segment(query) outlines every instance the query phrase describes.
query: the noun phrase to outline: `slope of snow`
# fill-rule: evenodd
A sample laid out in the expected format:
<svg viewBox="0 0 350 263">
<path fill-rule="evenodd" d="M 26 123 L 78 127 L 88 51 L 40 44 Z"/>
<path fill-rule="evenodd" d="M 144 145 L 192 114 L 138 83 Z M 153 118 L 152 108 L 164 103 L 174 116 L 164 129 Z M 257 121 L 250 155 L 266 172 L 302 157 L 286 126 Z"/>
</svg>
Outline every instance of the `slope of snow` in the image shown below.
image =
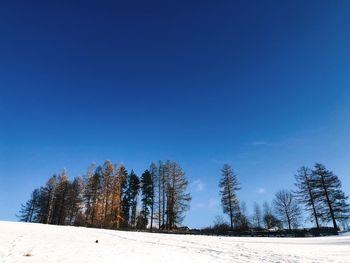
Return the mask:
<svg viewBox="0 0 350 263">
<path fill-rule="evenodd" d="M 240 237 L 219 237 L 203 236 L 156 234 L 70 227 L 0 221 L 0 263 L 27 262 L 91 262 L 95 263 L 120 262 L 165 262 L 189 262 L 193 263 L 220 262 L 345 262 L 350 262 L 350 235 L 334 237 L 306 238 L 262 238 Z M 100 243 L 95 243 L 96 239 Z"/>
</svg>

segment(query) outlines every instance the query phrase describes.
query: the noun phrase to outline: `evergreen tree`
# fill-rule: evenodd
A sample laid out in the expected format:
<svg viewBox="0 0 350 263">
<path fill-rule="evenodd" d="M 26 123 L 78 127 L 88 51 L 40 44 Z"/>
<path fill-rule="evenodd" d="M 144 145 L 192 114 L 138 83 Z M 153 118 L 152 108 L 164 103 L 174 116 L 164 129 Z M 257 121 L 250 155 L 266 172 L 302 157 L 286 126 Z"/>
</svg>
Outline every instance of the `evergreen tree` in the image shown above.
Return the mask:
<svg viewBox="0 0 350 263">
<path fill-rule="evenodd" d="M 163 169 L 165 172 L 165 176 L 167 184 L 166 191 L 166 205 L 167 203 L 166 212 L 167 219 L 166 222 L 166 227 L 171 230 L 175 228 L 177 225 L 181 224 L 184 218 L 185 212 L 190 208 L 189 203 L 191 200 L 191 195 L 187 192 L 188 182 L 185 174 L 180 165 L 173 161 L 167 161 Z"/>
<path fill-rule="evenodd" d="M 238 199 L 236 195 L 236 191 L 240 190 L 239 184 L 236 176 L 233 171 L 231 166 L 229 164 L 225 164 L 223 167 L 222 172 L 222 176 L 219 184 L 221 197 L 221 202 L 223 210 L 223 212 L 229 216 L 230 220 L 231 231 L 232 229 L 233 231 L 233 225 L 235 216 L 240 213 L 239 203 Z"/>
<path fill-rule="evenodd" d="M 299 208 L 298 204 L 293 195 L 290 191 L 286 190 L 281 190 L 276 193 L 275 198 L 273 202 L 275 210 L 281 221 L 287 225 L 290 231 L 293 227 L 297 227 L 300 219 L 301 213 L 300 206 Z"/>
<path fill-rule="evenodd" d="M 67 210 L 67 194 L 68 190 L 69 180 L 67 173 L 68 172 L 64 169 L 57 179 L 57 185 L 56 190 L 54 196 L 53 206 L 52 213 L 51 224 L 62 225 L 66 224 Z"/>
<path fill-rule="evenodd" d="M 153 195 L 154 197 L 153 190 L 153 179 L 151 173 L 147 170 L 142 174 L 141 179 L 141 190 L 142 198 L 141 196 L 142 205 L 142 209 L 140 215 L 140 221 L 139 225 L 143 228 L 145 229 L 148 224 L 148 219 L 150 212 L 150 207 L 152 206 L 153 202 Z"/>
<path fill-rule="evenodd" d="M 25 205 L 22 204 L 21 206 L 19 218 L 21 222 L 34 222 L 36 219 L 36 214 L 38 209 L 40 194 L 40 189 L 36 188 L 32 193 L 30 198 L 26 203 Z"/>
<path fill-rule="evenodd" d="M 152 163 L 150 168 L 151 180 L 151 185 L 149 193 L 150 199 L 150 228 L 152 231 L 153 227 L 154 214 L 155 206 L 155 194 L 156 190 L 157 174 L 157 167 L 155 163 Z"/>
<path fill-rule="evenodd" d="M 311 220 L 315 222 L 318 230 L 320 228 L 319 219 L 320 214 L 318 205 L 317 204 L 315 188 L 315 182 L 314 173 L 308 168 L 303 166 L 298 170 L 296 175 L 295 176 L 296 182 L 295 184 L 298 189 L 295 193 L 297 200 L 302 203 L 306 206 L 307 211 L 310 211 L 311 215 Z"/>
<path fill-rule="evenodd" d="M 129 199 L 131 211 L 131 216 L 130 220 L 131 224 L 132 227 L 136 227 L 136 221 L 137 213 L 136 215 L 137 209 L 137 201 L 138 195 L 140 188 L 140 181 L 138 177 L 134 172 L 133 169 L 130 174 L 129 181 Z"/>
<path fill-rule="evenodd" d="M 40 194 L 38 202 L 38 207 L 37 222 L 47 224 L 52 223 L 52 218 L 54 202 L 54 199 L 57 186 L 57 176 L 53 175 L 47 182 L 44 186 L 40 188 Z"/>
<path fill-rule="evenodd" d="M 341 188 L 342 187 L 341 182 L 337 176 L 330 171 L 326 169 L 324 165 L 317 163 L 313 171 L 314 182 L 314 186 L 316 194 L 317 201 L 321 208 L 321 217 L 323 221 L 327 222 L 332 221 L 334 229 L 336 230 L 338 229 L 337 222 L 344 219 L 349 218 L 349 204 L 345 202 L 348 198 L 344 193 Z"/>
<path fill-rule="evenodd" d="M 113 165 L 111 161 L 108 160 L 104 163 L 103 168 L 102 186 L 101 197 L 103 201 L 102 208 L 102 213 L 101 226 L 105 227 L 105 228 L 109 227 L 111 219 L 111 215 L 109 214 L 110 210 L 109 207 L 111 204 L 112 183 L 113 175 Z"/>
<path fill-rule="evenodd" d="M 82 194 L 83 196 L 84 183 L 83 178 L 79 177 L 76 177 L 71 184 L 70 182 L 68 186 L 67 203 L 67 209 L 68 219 L 67 223 L 70 225 L 74 225 L 77 220 L 79 217 L 81 210 L 83 201 Z"/>
<path fill-rule="evenodd" d="M 100 193 L 101 193 L 102 186 L 103 168 L 100 166 L 98 166 L 95 171 L 92 177 L 91 177 L 87 186 L 91 195 L 91 209 L 88 217 L 89 219 L 89 225 L 93 227 L 96 227 L 101 225 L 101 197 Z"/>
</svg>

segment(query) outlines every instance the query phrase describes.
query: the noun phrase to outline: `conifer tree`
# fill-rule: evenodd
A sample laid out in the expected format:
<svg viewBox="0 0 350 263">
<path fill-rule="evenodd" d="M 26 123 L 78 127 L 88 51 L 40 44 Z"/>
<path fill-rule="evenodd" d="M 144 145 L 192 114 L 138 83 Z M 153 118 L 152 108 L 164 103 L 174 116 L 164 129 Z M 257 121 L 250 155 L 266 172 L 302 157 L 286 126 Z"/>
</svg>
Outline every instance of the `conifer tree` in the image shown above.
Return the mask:
<svg viewBox="0 0 350 263">
<path fill-rule="evenodd" d="M 22 204 L 21 206 L 19 218 L 21 222 L 34 222 L 36 219 L 36 214 L 38 210 L 39 201 L 40 195 L 40 188 L 39 190 L 38 188 L 33 191 L 29 200 L 27 201 L 25 205 Z"/>
<path fill-rule="evenodd" d="M 171 161 L 167 161 L 165 165 L 166 176 L 168 184 L 167 188 L 167 209 L 166 207 L 167 215 L 167 225 L 166 223 L 168 229 L 174 229 L 177 225 L 181 224 L 184 218 L 185 212 L 190 208 L 189 204 L 191 200 L 191 195 L 187 191 L 188 181 L 184 172 L 178 163 Z"/>
<path fill-rule="evenodd" d="M 111 202 L 111 195 L 112 189 L 111 187 L 113 175 L 113 165 L 111 161 L 108 160 L 104 163 L 103 168 L 102 186 L 101 197 L 103 201 L 102 208 L 102 216 L 101 223 L 105 228 L 109 225 L 110 219 L 110 214 L 108 214 L 110 211 L 109 207 Z"/>
<path fill-rule="evenodd" d="M 155 201 L 156 190 L 157 174 L 157 167 L 155 163 L 153 162 L 151 165 L 150 170 L 151 178 L 150 197 L 150 228 L 152 231 L 153 227 L 154 214 L 156 199 Z"/>
<path fill-rule="evenodd" d="M 311 213 L 311 220 L 315 222 L 317 229 L 321 228 L 320 227 L 319 220 L 320 213 L 317 201 L 317 197 L 315 189 L 315 179 L 312 172 L 309 168 L 302 166 L 297 172 L 295 176 L 296 182 L 295 184 L 298 189 L 295 193 L 297 200 L 305 205 L 307 210 Z"/>
<path fill-rule="evenodd" d="M 234 217 L 240 212 L 239 203 L 236 193 L 236 191 L 240 190 L 239 184 L 236 176 L 233 171 L 232 167 L 228 164 L 224 164 L 222 171 L 222 176 L 219 184 L 221 197 L 221 202 L 223 210 L 223 212 L 229 216 L 230 220 L 231 231 L 233 229 Z"/>
<path fill-rule="evenodd" d="M 140 215 L 140 221 L 139 225 L 143 228 L 145 228 L 148 224 L 148 218 L 150 214 L 150 207 L 152 206 L 153 196 L 153 182 L 151 173 L 147 170 L 145 170 L 141 177 L 141 195 L 142 195 L 141 199 L 142 205 L 142 209 Z"/>
<path fill-rule="evenodd" d="M 344 193 L 341 188 L 342 188 L 341 182 L 337 176 L 330 171 L 326 169 L 324 165 L 317 163 L 313 171 L 314 186 L 316 194 L 317 201 L 321 208 L 321 217 L 323 221 L 327 222 L 331 221 L 335 230 L 338 230 L 337 221 L 349 218 L 349 204 L 345 202 L 348 198 Z"/>
<path fill-rule="evenodd" d="M 140 181 L 138 177 L 134 172 L 133 169 L 130 174 L 129 181 L 129 199 L 131 211 L 131 216 L 130 220 L 131 224 L 131 227 L 136 227 L 137 207 L 137 201 L 138 195 L 140 188 Z"/>
<path fill-rule="evenodd" d="M 82 198 L 84 186 L 83 178 L 79 177 L 76 177 L 71 184 L 70 182 L 68 186 L 67 203 L 67 209 L 68 219 L 67 223 L 70 225 L 74 225 L 81 211 L 82 206 L 83 198 Z"/>
<path fill-rule="evenodd" d="M 69 180 L 67 173 L 68 172 L 64 169 L 57 179 L 57 185 L 54 197 L 52 216 L 50 224 L 63 225 L 66 223 L 67 211 L 67 196 Z"/>
</svg>

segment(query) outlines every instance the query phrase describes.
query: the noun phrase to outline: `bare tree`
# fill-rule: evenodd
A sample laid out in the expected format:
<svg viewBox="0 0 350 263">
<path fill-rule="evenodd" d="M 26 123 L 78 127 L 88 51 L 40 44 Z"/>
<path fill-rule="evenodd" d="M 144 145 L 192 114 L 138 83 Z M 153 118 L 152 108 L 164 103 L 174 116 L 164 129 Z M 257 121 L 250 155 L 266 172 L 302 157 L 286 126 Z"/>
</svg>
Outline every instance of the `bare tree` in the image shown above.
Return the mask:
<svg viewBox="0 0 350 263">
<path fill-rule="evenodd" d="M 261 209 L 259 204 L 255 202 L 254 204 L 253 217 L 253 222 L 255 227 L 260 228 L 261 228 L 262 216 L 262 214 Z"/>
<path fill-rule="evenodd" d="M 297 227 L 301 215 L 301 211 L 296 200 L 291 192 L 287 190 L 281 190 L 276 193 L 275 198 L 273 202 L 276 213 L 279 217 L 281 221 L 287 225 L 290 231 L 293 227 Z"/>
</svg>

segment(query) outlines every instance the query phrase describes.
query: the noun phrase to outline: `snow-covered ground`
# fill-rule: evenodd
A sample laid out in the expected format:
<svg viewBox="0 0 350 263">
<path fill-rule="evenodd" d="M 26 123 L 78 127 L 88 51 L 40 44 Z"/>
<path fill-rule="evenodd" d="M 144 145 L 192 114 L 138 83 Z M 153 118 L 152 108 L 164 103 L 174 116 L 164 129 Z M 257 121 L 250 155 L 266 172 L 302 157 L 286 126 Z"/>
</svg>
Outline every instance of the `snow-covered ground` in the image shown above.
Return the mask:
<svg viewBox="0 0 350 263">
<path fill-rule="evenodd" d="M 0 221 L 0 263 L 11 262 L 91 262 L 95 263 L 120 262 L 150 262 L 154 263 L 179 262 L 203 263 L 210 262 L 313 262 L 350 262 L 350 235 L 334 237 L 306 238 L 262 238 L 240 237 L 218 237 L 202 236 L 155 234 L 70 227 Z M 96 239 L 100 242 L 95 243 Z"/>
</svg>

